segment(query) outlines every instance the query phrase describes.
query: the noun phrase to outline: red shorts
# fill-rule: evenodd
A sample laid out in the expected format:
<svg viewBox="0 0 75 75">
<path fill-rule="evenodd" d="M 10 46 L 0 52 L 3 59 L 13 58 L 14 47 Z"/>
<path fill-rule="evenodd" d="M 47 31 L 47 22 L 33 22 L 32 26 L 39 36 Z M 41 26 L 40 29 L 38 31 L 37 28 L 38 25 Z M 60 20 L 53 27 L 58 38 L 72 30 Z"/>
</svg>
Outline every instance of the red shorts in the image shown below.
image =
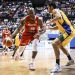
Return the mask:
<svg viewBox="0 0 75 75">
<path fill-rule="evenodd" d="M 33 40 L 34 40 L 34 36 L 33 38 L 34 35 L 22 35 L 21 42 L 20 41 L 20 46 L 27 45 Z"/>
</svg>

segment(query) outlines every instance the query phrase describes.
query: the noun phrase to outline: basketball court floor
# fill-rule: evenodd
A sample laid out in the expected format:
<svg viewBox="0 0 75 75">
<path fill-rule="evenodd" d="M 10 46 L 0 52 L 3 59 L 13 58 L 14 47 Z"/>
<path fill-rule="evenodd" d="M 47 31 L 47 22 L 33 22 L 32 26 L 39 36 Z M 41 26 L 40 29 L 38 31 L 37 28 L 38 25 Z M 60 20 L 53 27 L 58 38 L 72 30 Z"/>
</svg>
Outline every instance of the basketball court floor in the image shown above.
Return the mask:
<svg viewBox="0 0 75 75">
<path fill-rule="evenodd" d="M 65 64 L 67 63 L 67 59 L 65 55 L 61 52 L 61 57 L 60 55 L 61 59 L 61 65 L 63 70 L 61 71 L 63 72 L 55 73 L 50 73 L 51 69 L 54 67 L 55 63 L 55 58 L 54 53 L 52 47 L 46 48 L 42 48 L 44 47 L 40 48 L 39 48 L 37 56 L 35 60 L 35 64 L 36 70 L 34 71 L 30 71 L 29 68 L 29 64 L 31 60 L 31 50 L 30 49 L 26 49 L 24 53 L 24 59 L 21 59 L 16 61 L 13 59 L 11 59 L 11 56 L 12 52 L 9 52 L 8 55 L 2 55 L 2 53 L 0 53 L 0 75 L 75 75 L 75 65 L 70 65 L 72 66 L 66 67 Z M 67 46 L 67 48 L 74 59 L 75 61 L 75 49 L 69 49 L 69 46 Z"/>
</svg>

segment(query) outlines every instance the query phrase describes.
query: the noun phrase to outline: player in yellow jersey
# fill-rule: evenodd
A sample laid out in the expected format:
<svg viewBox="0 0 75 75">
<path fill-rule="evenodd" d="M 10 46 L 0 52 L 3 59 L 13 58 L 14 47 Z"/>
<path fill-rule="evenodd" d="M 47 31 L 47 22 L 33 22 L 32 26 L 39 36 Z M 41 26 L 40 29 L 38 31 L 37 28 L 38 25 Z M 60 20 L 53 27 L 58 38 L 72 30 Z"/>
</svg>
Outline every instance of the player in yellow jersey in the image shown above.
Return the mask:
<svg viewBox="0 0 75 75">
<path fill-rule="evenodd" d="M 16 36 L 14 42 L 15 40 L 15 46 L 14 51 L 12 56 L 14 57 L 14 56 L 16 52 L 19 47 L 20 43 L 20 38 L 21 40 L 20 35 L 20 34 L 19 32 Z"/>
<path fill-rule="evenodd" d="M 67 62 L 66 66 L 73 65 L 74 63 L 74 61 L 71 57 L 68 51 L 69 50 L 67 50 L 63 47 L 68 44 L 73 37 L 74 37 L 75 33 L 74 34 L 75 31 L 71 23 L 65 14 L 62 10 L 56 8 L 56 4 L 54 3 L 48 3 L 48 11 L 53 14 L 53 18 L 52 20 L 51 18 L 49 23 L 54 23 L 57 25 L 53 28 L 50 27 L 50 29 L 54 30 L 58 29 L 59 30 L 61 34 L 54 40 L 52 44 L 55 54 L 56 59 L 56 63 L 55 68 L 50 72 L 58 72 L 62 71 L 60 65 L 60 53 L 59 49 L 61 49 L 66 56 L 67 56 L 69 61 Z"/>
</svg>

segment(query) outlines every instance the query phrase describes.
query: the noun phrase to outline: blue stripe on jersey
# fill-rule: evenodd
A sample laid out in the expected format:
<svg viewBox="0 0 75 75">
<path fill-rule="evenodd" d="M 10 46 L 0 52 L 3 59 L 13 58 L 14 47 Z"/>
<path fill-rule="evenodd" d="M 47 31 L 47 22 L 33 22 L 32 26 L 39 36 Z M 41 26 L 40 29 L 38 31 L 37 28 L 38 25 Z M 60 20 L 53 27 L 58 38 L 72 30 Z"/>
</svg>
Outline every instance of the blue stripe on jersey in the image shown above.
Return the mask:
<svg viewBox="0 0 75 75">
<path fill-rule="evenodd" d="M 71 33 L 71 29 L 69 25 L 64 21 L 62 25 L 62 26 L 63 27 L 69 36 Z"/>
</svg>

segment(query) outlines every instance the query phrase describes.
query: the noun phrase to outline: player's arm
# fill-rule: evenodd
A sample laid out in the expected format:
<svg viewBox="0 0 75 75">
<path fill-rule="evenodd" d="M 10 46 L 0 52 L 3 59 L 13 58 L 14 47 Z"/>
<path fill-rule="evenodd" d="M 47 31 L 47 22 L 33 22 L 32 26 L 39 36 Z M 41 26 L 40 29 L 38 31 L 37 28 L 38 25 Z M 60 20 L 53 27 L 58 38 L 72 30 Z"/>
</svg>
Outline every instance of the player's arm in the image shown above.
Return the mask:
<svg viewBox="0 0 75 75">
<path fill-rule="evenodd" d="M 56 23 L 58 20 L 62 18 L 61 13 L 58 11 L 55 10 L 51 13 L 53 14 L 53 18 L 49 20 L 49 22 L 45 24 L 47 24 Z"/>
<path fill-rule="evenodd" d="M 48 26 L 48 29 L 53 30 L 58 30 L 58 27 L 56 26 L 52 27 Z"/>
<path fill-rule="evenodd" d="M 38 19 L 38 24 L 40 28 L 39 32 L 37 33 L 41 34 L 45 33 L 46 29 L 46 28 L 41 19 Z"/>
<path fill-rule="evenodd" d="M 59 20 L 60 18 L 61 20 L 61 13 L 57 11 L 55 11 L 53 12 L 54 18 L 52 19 L 50 19 L 50 23 L 53 23 Z"/>
<path fill-rule="evenodd" d="M 58 26 L 57 28 L 56 23 L 50 23 L 50 21 L 46 21 L 46 23 L 47 29 L 54 30 L 58 30 Z"/>
<path fill-rule="evenodd" d="M 40 30 L 38 30 L 38 32 L 34 35 L 34 39 L 35 38 L 39 39 L 39 36 L 44 33 L 45 33 L 46 29 L 43 25 L 43 24 L 42 20 L 38 19 L 38 24 L 40 28 Z"/>
<path fill-rule="evenodd" d="M 17 29 L 13 32 L 12 37 L 16 36 L 17 33 L 20 32 L 20 31 L 24 25 L 24 24 L 26 20 L 27 19 L 23 19 L 21 22 L 21 23 Z"/>
<path fill-rule="evenodd" d="M 51 18 L 48 24 L 55 23 L 58 21 L 60 21 L 58 20 L 62 18 L 62 17 L 60 12 L 58 11 L 53 11 L 54 18 L 52 20 Z M 58 27 L 56 25 L 52 27 L 51 24 L 48 29 L 53 30 L 58 30 Z"/>
</svg>

